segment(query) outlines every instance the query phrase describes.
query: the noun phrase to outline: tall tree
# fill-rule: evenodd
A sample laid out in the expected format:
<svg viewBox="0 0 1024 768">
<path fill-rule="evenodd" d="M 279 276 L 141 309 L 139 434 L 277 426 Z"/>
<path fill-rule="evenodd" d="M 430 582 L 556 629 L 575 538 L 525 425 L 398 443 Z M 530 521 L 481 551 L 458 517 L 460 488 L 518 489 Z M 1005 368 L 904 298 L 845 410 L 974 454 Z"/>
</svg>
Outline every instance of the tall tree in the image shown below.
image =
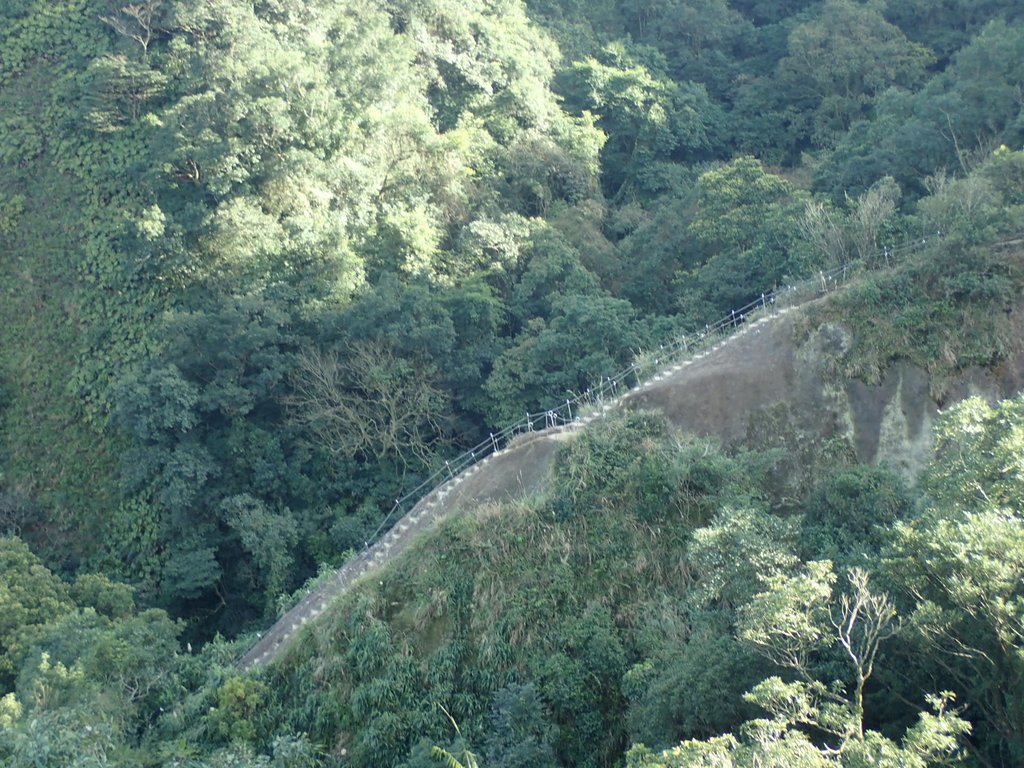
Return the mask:
<svg viewBox="0 0 1024 768">
<path fill-rule="evenodd" d="M 814 20 L 801 24 L 790 33 L 788 44 L 788 55 L 779 62 L 777 76 L 780 87 L 786 90 L 788 100 L 801 106 L 801 112 L 808 117 L 807 135 L 815 147 L 832 147 L 854 122 L 870 117 L 874 99 L 884 90 L 893 86 L 912 88 L 923 82 L 931 54 L 927 49 L 909 41 L 899 29 L 885 20 L 880 3 L 862 4 L 853 0 L 827 0 Z"/>
<path fill-rule="evenodd" d="M 1020 595 L 1024 576 L 1024 462 L 1024 396 L 992 406 L 974 397 L 945 412 L 936 429 L 938 459 L 925 478 L 927 506 L 919 518 L 898 527 L 897 572 L 917 604 L 911 621 L 921 647 L 937 668 L 934 673 L 955 686 L 975 714 L 979 747 L 995 762 L 1014 763 L 1024 755 L 1024 703 L 1020 684 L 1024 677 L 1024 598 Z"/>
</svg>

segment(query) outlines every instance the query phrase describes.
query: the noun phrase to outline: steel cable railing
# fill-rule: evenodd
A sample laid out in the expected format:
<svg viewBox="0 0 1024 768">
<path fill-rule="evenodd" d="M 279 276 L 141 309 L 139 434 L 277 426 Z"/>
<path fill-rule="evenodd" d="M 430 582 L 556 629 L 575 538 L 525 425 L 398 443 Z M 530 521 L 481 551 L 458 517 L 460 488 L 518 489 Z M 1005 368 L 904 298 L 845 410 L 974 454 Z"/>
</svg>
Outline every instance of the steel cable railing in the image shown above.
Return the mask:
<svg viewBox="0 0 1024 768">
<path fill-rule="evenodd" d="M 892 247 L 885 246 L 869 259 L 854 259 L 797 282 L 767 290 L 757 298 L 698 330 L 674 335 L 656 349 L 642 353 L 627 367 L 599 381 L 580 393 L 568 392 L 565 400 L 555 407 L 527 413 L 523 419 L 496 432 L 492 432 L 476 445 L 444 463 L 394 502 L 393 506 L 354 557 L 352 561 L 367 557 L 368 551 L 423 500 L 429 497 L 482 460 L 500 451 L 522 434 L 575 425 L 588 421 L 595 407 L 601 413 L 608 399 L 614 400 L 643 385 L 661 371 L 698 355 L 727 338 L 757 317 L 802 304 L 835 290 L 866 270 L 871 262 L 888 266 L 936 241 L 943 235 L 939 231 L 932 236 L 913 238 Z M 306 599 L 302 598 L 292 610 Z"/>
<path fill-rule="evenodd" d="M 572 393 L 558 406 L 533 413 L 527 412 L 523 419 L 497 432 L 492 432 L 482 441 L 453 459 L 447 460 L 430 475 L 395 501 L 393 506 L 361 548 L 361 552 L 372 546 L 389 527 L 413 508 L 417 503 L 482 459 L 500 450 L 521 434 L 578 423 L 585 410 L 601 404 L 609 397 L 617 398 L 636 387 L 663 368 L 700 353 L 764 313 L 799 304 L 834 290 L 865 270 L 867 266 L 864 259 L 856 259 L 792 284 L 768 290 L 752 301 L 696 331 L 676 335 L 647 354 L 642 354 L 628 367 L 611 376 L 606 377 L 580 393 Z M 892 247 L 885 246 L 872 259 L 888 266 L 942 237 L 942 232 L 930 236 L 911 239 Z"/>
</svg>

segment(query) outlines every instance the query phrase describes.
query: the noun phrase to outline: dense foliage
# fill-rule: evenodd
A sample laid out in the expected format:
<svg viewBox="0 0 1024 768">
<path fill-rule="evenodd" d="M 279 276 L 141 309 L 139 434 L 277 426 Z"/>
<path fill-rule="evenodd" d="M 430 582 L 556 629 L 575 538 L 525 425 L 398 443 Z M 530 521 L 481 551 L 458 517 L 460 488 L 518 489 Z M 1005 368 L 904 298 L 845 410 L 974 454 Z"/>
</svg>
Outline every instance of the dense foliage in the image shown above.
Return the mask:
<svg viewBox="0 0 1024 768">
<path fill-rule="evenodd" d="M 252 677 L 232 669 L 233 649 L 218 640 L 193 653 L 176 642 L 181 628 L 159 610 L 137 609 L 131 589 L 95 574 L 62 583 L 17 538 L 0 539 L 4 579 L 1 671 L 12 691 L 0 701 L 0 754 L 10 765 L 435 766 L 435 747 L 497 766 L 620 765 L 629 746 L 629 766 L 772 765 L 941 765 L 958 755 L 977 765 L 1014 765 L 1022 758 L 1020 683 L 1024 629 L 1020 593 L 1024 572 L 1023 395 L 993 407 L 973 398 L 946 412 L 935 430 L 937 453 L 917 495 L 886 469 L 854 465 L 826 478 L 796 510 L 770 491 L 774 453 L 726 456 L 709 444 L 673 436 L 658 416 L 639 413 L 602 422 L 564 447 L 557 483 L 546 497 L 449 520 L 402 559 L 337 602 L 278 664 Z"/>
<path fill-rule="evenodd" d="M 947 418 L 923 501 L 883 470 L 841 467 L 794 510 L 771 494 L 772 454 L 731 457 L 678 437 L 647 415 L 586 435 L 563 452 L 557 490 L 521 509 L 453 522 L 377 586 L 351 597 L 290 662 L 264 679 L 233 674 L 231 639 L 269 623 L 290 591 L 360 546 L 396 498 L 451 453 L 619 368 L 673 329 L 699 326 L 775 285 L 862 257 L 878 270 L 807 321 L 844 321 L 854 342 L 834 363 L 836 374 L 874 382 L 893 359 L 909 359 L 930 371 L 938 395 L 956 370 L 1002 361 L 1015 341 L 1009 315 L 1024 287 L 1019 247 L 990 245 L 1024 231 L 1024 19 L 1015 0 L 509 0 L 267 1 L 195 0 L 10 0 L 0 3 L 0 699 L 0 759 L 13 765 L 437 765 L 431 745 L 485 765 L 589 765 L 634 764 L 929 764 L 968 746 L 981 765 L 1021 762 L 1020 496 L 1012 450 L 1020 430 L 1017 400 L 993 412 L 976 403 Z M 890 637 L 866 677 L 862 641 L 828 621 L 860 603 Z M 893 269 L 877 255 L 896 240 L 944 230 L 943 247 Z M 805 628 L 800 638 L 777 637 L 786 621 Z"/>
</svg>

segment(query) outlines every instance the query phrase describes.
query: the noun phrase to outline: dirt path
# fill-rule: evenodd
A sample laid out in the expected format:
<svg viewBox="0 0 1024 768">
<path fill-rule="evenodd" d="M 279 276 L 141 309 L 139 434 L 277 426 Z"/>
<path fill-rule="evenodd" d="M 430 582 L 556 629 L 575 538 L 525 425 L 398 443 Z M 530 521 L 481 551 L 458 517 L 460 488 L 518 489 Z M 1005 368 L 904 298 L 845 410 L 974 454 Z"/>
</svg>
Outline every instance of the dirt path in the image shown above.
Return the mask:
<svg viewBox="0 0 1024 768">
<path fill-rule="evenodd" d="M 238 662 L 243 669 L 273 662 L 304 625 L 317 618 L 334 598 L 346 592 L 355 581 L 384 567 L 426 529 L 451 514 L 488 502 L 518 500 L 546 489 L 555 447 L 578 429 L 616 409 L 653 409 L 663 411 L 671 423 L 698 435 L 718 434 L 723 424 L 739 424 L 752 405 L 783 398 L 792 361 L 777 353 L 788 346 L 777 341 L 792 334 L 792 319 L 783 319 L 793 308 L 780 310 L 750 323 L 709 349 L 668 367 L 649 380 L 583 415 L 571 424 L 518 436 L 505 448 L 485 458 L 427 494 L 377 542 L 346 564 L 278 620 Z"/>
<path fill-rule="evenodd" d="M 321 614 L 331 600 L 347 591 L 350 585 L 364 575 L 380 569 L 405 550 L 416 537 L 437 521 L 456 511 L 488 502 L 514 500 L 542 491 L 546 485 L 551 460 L 555 447 L 574 430 L 567 426 L 520 436 L 506 448 L 488 456 L 425 496 L 377 542 L 340 568 L 330 579 L 319 585 L 264 633 L 260 640 L 238 663 L 244 669 L 273 661 L 293 636 L 306 624 Z"/>
</svg>

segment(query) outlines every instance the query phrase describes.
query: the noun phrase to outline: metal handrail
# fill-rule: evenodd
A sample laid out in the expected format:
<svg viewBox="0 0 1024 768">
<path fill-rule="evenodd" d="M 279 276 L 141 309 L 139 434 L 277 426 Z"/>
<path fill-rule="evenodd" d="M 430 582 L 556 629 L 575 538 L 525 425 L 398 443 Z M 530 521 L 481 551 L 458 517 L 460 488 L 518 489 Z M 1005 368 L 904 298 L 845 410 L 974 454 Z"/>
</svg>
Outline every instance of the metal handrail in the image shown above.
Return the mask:
<svg viewBox="0 0 1024 768">
<path fill-rule="evenodd" d="M 366 557 L 371 549 L 422 500 L 429 497 L 482 460 L 498 452 L 521 434 L 582 423 L 587 409 L 604 404 L 607 397 L 617 398 L 641 386 L 661 372 L 700 353 L 727 338 L 760 314 L 802 304 L 834 290 L 865 270 L 868 260 L 856 258 L 795 283 L 769 289 L 750 302 L 695 331 L 676 334 L 647 354 L 639 354 L 629 366 L 599 381 L 580 393 L 568 392 L 568 397 L 557 407 L 532 413 L 528 411 L 523 419 L 489 435 L 474 446 L 444 463 L 395 501 L 391 509 L 356 554 L 354 560 Z M 890 265 L 911 253 L 924 249 L 943 234 L 938 232 L 931 236 L 914 238 L 892 247 L 885 247 L 870 259 Z"/>
<path fill-rule="evenodd" d="M 617 395 L 619 385 L 631 376 L 635 379 L 634 386 L 640 386 L 646 378 L 641 374 L 646 367 L 638 359 L 612 376 L 604 377 L 583 392 L 573 393 L 557 407 L 533 413 L 528 411 L 524 418 L 489 436 L 453 459 L 447 460 L 417 485 L 395 500 L 394 505 L 359 551 L 364 552 L 379 539 L 399 511 L 406 512 L 420 500 L 482 459 L 498 451 L 519 434 L 535 431 L 535 424 L 543 420 L 544 428 L 568 425 L 578 420 L 583 409 L 603 400 L 609 394 Z M 866 259 L 854 259 L 793 284 L 769 289 L 750 302 L 707 325 L 701 330 L 678 334 L 659 346 L 653 365 L 658 370 L 658 366 L 673 364 L 704 349 L 711 340 L 717 341 L 731 334 L 759 313 L 785 305 L 792 306 L 817 295 L 830 292 L 866 267 Z M 871 258 L 889 264 L 923 248 L 943 236 L 941 231 L 931 236 L 912 238 L 892 247 L 886 246 Z"/>
</svg>

